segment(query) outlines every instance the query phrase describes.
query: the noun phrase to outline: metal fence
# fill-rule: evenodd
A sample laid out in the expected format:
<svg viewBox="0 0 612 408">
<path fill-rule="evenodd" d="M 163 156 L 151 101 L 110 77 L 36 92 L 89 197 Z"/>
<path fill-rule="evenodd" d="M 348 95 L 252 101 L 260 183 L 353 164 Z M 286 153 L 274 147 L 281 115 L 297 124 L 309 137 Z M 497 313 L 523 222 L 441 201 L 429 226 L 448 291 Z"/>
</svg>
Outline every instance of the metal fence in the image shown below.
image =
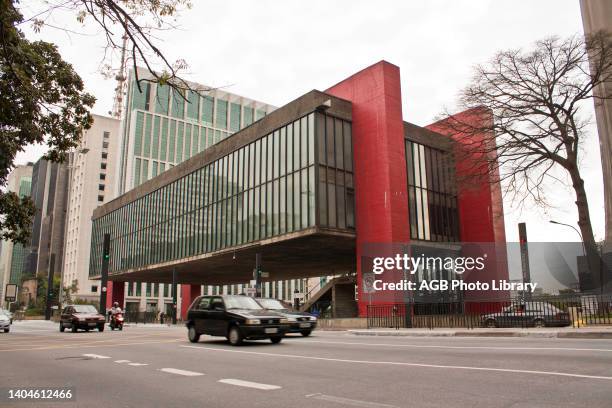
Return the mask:
<svg viewBox="0 0 612 408">
<path fill-rule="evenodd" d="M 599 325 L 612 325 L 612 295 L 575 294 L 569 295 L 507 298 L 480 300 L 469 300 L 448 303 L 424 302 L 368 305 L 367 310 L 368 328 L 465 328 L 470 329 L 480 327 L 494 328 L 507 327 L 581 327 Z"/>
<path fill-rule="evenodd" d="M 125 311 L 124 316 L 125 322 L 130 323 L 159 323 L 159 319 L 158 317 L 159 313 L 155 311 L 146 312 L 134 311 Z"/>
</svg>

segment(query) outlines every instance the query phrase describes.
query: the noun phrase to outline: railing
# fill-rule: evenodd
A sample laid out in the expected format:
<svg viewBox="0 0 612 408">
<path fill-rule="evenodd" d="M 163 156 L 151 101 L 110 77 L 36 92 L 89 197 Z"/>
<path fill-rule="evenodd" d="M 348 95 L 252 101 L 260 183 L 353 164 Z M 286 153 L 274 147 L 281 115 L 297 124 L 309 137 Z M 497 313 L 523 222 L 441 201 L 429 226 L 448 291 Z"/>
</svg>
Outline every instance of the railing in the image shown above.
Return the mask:
<svg viewBox="0 0 612 408">
<path fill-rule="evenodd" d="M 146 312 L 134 311 L 125 311 L 124 316 L 125 322 L 130 323 L 159 323 L 159 319 L 158 317 L 159 313 L 155 311 Z M 168 319 L 164 319 L 165 323 Z"/>
<path fill-rule="evenodd" d="M 465 328 L 470 329 L 478 327 L 496 328 L 501 327 L 580 327 L 598 325 L 612 325 L 612 295 L 575 294 L 577 295 L 544 296 L 528 298 L 513 298 L 478 300 L 466 300 L 459 302 L 437 303 L 428 303 L 424 302 L 368 305 L 367 310 L 368 328 Z"/>
</svg>

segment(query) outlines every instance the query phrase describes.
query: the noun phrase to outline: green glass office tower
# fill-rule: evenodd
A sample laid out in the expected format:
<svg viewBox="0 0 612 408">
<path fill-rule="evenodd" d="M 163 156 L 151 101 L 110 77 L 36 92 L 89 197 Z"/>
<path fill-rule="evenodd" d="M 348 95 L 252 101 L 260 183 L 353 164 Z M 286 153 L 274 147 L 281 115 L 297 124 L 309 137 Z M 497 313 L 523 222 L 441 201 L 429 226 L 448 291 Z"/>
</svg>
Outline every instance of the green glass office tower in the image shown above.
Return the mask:
<svg viewBox="0 0 612 408">
<path fill-rule="evenodd" d="M 118 194 L 126 192 L 203 150 L 215 144 L 241 129 L 260 119 L 273 110 L 272 106 L 247 98 L 195 83 L 189 83 L 190 90 L 180 91 L 152 82 L 150 74 L 145 69 L 138 69 L 138 80 L 134 71 L 130 72 L 126 107 L 122 130 L 122 139 Z"/>
</svg>

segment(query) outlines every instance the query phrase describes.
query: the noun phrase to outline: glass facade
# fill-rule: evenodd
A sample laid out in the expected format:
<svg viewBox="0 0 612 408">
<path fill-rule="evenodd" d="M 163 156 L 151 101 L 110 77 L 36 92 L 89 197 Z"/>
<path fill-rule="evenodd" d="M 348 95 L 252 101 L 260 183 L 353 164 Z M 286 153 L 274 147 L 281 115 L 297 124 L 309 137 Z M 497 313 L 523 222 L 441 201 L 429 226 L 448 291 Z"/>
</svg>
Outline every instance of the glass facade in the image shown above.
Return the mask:
<svg viewBox="0 0 612 408">
<path fill-rule="evenodd" d="M 454 165 L 451 155 L 447 152 L 408 140 L 406 140 L 406 157 L 408 186 L 410 235 L 412 239 L 442 242 L 455 242 L 460 240 Z"/>
<path fill-rule="evenodd" d="M 348 122 L 318 113 L 310 113 L 222 157 L 191 173 L 93 221 L 92 246 L 90 275 L 100 275 L 103 234 L 109 233 L 111 237 L 111 253 L 109 267 L 111 273 L 184 258 L 228 248 L 304 229 L 318 225 L 329 228 L 353 230 L 354 226 L 354 206 L 351 126 Z"/>
</svg>

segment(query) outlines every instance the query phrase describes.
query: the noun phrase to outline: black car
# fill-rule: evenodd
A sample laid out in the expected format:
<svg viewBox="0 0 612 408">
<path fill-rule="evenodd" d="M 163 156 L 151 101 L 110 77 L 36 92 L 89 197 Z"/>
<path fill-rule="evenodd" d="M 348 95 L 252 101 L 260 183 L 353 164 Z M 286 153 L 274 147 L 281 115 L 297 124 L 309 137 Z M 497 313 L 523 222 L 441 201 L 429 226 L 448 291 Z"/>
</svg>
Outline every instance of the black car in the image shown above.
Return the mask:
<svg viewBox="0 0 612 408">
<path fill-rule="evenodd" d="M 276 312 L 281 314 L 289 321 L 289 333 L 300 333 L 305 337 L 310 335 L 317 325 L 317 318 L 309 313 L 294 311 L 288 308 L 279 300 L 271 298 L 256 298 L 257 301 L 264 309 Z"/>
<path fill-rule="evenodd" d="M 220 296 L 201 296 L 195 299 L 188 312 L 186 325 L 188 329 L 188 337 L 191 342 L 198 342 L 201 334 L 226 337 L 232 345 L 240 345 L 244 339 L 249 340 L 270 339 L 272 343 L 280 343 L 288 327 L 286 318 L 280 314 L 264 310 L 253 298 L 242 295 L 224 295 Z"/>
<path fill-rule="evenodd" d="M 489 328 L 502 327 L 534 327 L 539 328 L 543 327 L 556 326 L 562 327 L 571 325 L 571 320 L 569 314 L 546 302 L 527 302 L 509 305 L 497 313 L 487 314 L 481 316 L 481 326 Z"/>
<path fill-rule="evenodd" d="M 60 331 L 63 332 L 66 328 L 70 328 L 75 333 L 78 329 L 82 329 L 88 331 L 92 329 L 97 329 L 101 332 L 104 330 L 105 318 L 102 314 L 98 313 L 97 309 L 91 305 L 68 305 L 63 309 L 60 319 Z"/>
</svg>

